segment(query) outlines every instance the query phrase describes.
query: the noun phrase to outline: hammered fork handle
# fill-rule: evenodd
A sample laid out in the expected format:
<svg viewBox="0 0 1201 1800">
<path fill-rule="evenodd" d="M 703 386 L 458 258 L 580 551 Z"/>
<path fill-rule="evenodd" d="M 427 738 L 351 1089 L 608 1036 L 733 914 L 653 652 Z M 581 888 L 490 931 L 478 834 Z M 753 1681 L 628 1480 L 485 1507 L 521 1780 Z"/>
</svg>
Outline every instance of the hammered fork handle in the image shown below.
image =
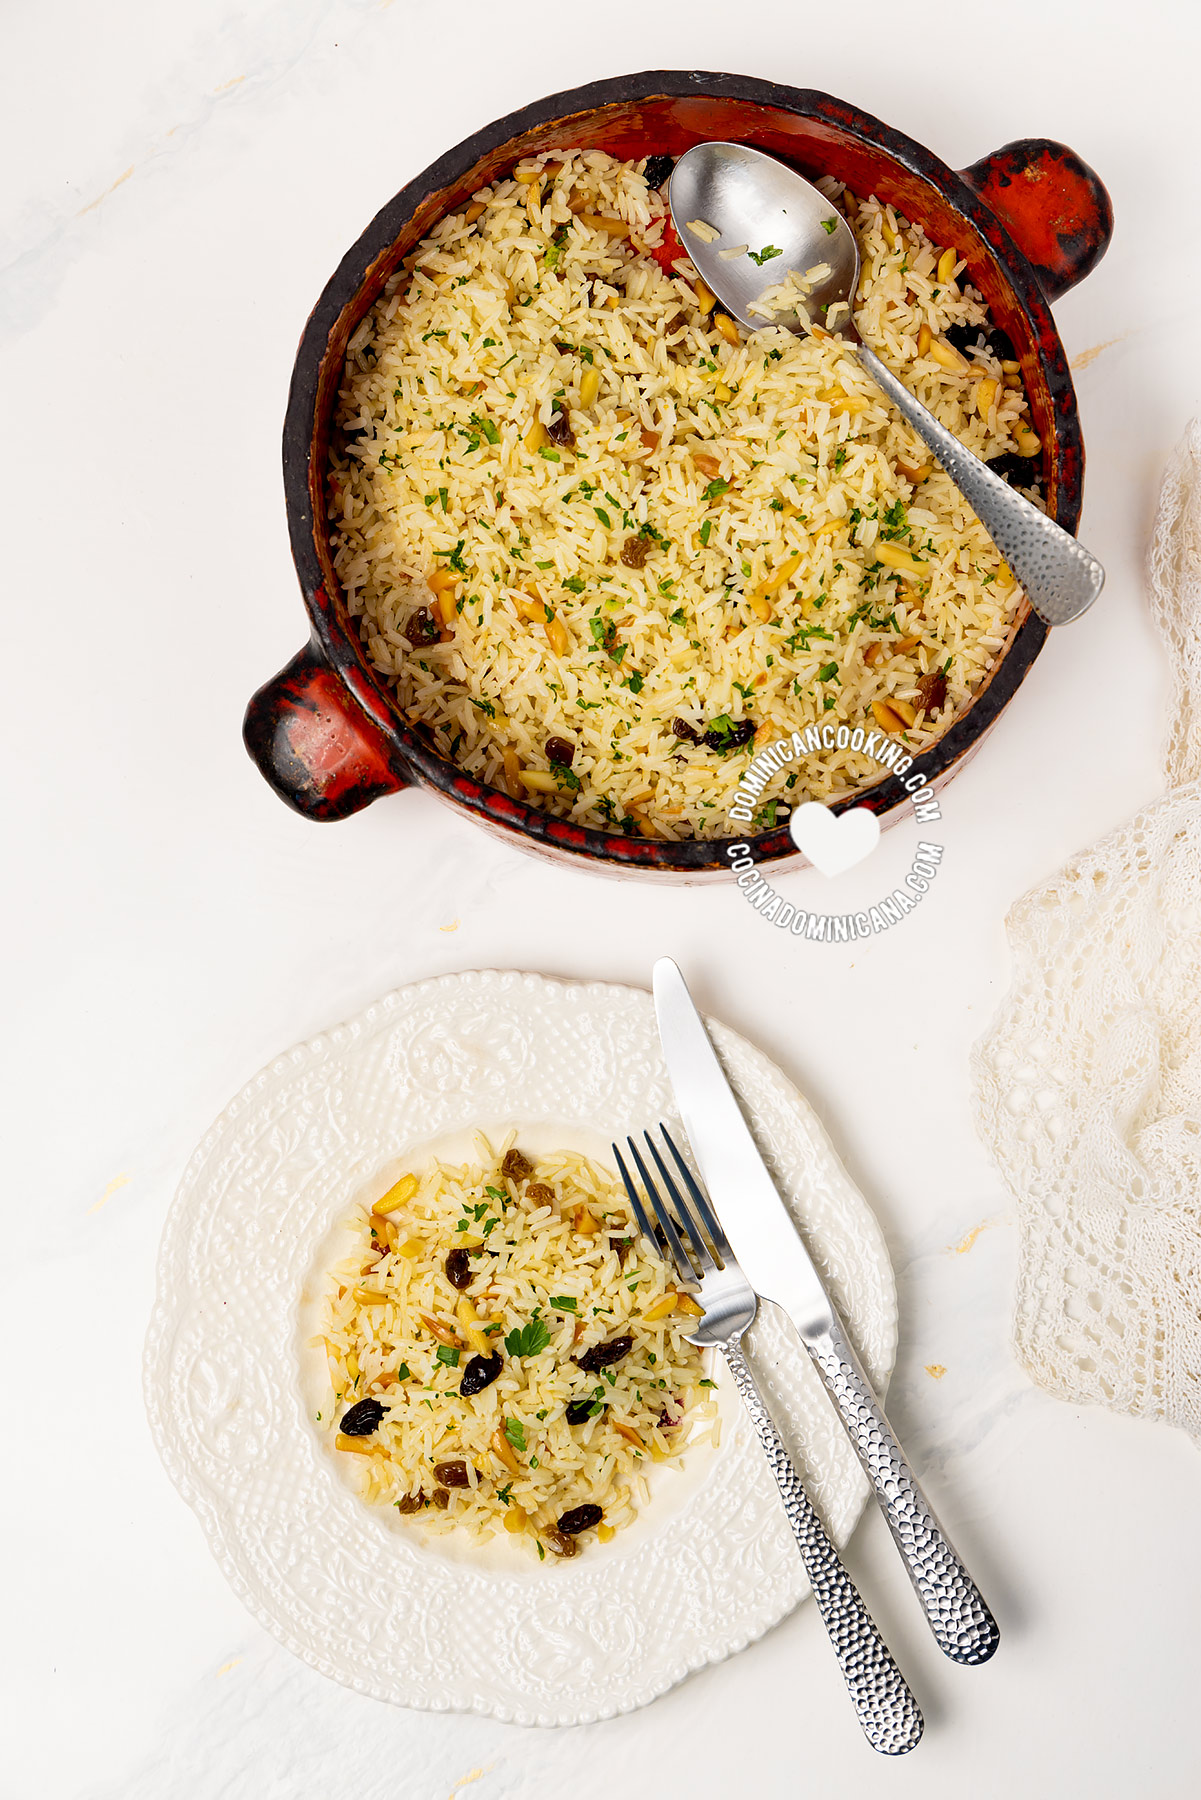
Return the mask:
<svg viewBox="0 0 1201 1800">
<path fill-rule="evenodd" d="M 922 1736 L 923 1720 L 919 1707 L 816 1514 L 756 1384 L 736 1335 L 721 1346 L 735 1383 L 752 1420 L 772 1470 L 812 1588 L 817 1607 L 828 1632 L 863 1731 L 872 1747 L 884 1755 L 900 1755 L 914 1748 Z"/>
<path fill-rule="evenodd" d="M 1000 1632 L 990 1611 L 929 1506 L 840 1323 L 836 1322 L 806 1340 L 806 1346 L 841 1416 L 903 1558 L 938 1645 L 956 1663 L 971 1665 L 987 1662 L 998 1646 Z"/>
</svg>

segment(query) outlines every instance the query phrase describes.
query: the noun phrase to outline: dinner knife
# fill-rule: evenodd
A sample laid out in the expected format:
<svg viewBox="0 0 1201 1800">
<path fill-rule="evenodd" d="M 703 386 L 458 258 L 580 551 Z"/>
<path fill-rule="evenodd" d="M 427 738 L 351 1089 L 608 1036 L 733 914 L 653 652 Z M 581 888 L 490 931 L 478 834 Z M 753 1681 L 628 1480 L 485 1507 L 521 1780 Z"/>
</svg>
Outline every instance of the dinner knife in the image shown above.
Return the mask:
<svg viewBox="0 0 1201 1800">
<path fill-rule="evenodd" d="M 831 1397 L 871 1483 L 940 1649 L 955 1662 L 974 1666 L 991 1658 L 1000 1640 L 996 1622 L 929 1505 L 880 1406 L 820 1276 L 765 1165 L 677 964 L 665 957 L 654 964 L 653 990 L 660 1037 L 679 1113 L 711 1203 L 743 1269 L 760 1296 L 788 1312 Z"/>
</svg>

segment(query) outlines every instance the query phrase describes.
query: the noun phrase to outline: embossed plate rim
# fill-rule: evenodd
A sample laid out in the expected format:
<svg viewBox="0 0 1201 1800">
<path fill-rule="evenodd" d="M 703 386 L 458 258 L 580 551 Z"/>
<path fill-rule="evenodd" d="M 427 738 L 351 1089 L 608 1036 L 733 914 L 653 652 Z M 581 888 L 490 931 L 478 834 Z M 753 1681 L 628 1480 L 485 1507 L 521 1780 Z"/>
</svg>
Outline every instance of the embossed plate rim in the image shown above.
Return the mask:
<svg viewBox="0 0 1201 1800">
<path fill-rule="evenodd" d="M 421 1021 L 489 1018 L 524 1033 L 531 1068 L 561 1033 L 588 1081 L 578 1122 L 608 1134 L 639 1124 L 618 1081 L 633 1079 L 651 1112 L 673 1116 L 648 992 L 631 986 L 490 969 L 437 976 L 392 991 L 352 1018 L 279 1054 L 245 1084 L 205 1134 L 189 1161 L 164 1226 L 143 1371 L 151 1432 L 171 1480 L 196 1513 L 219 1566 L 250 1612 L 302 1661 L 360 1692 L 421 1709 L 470 1711 L 520 1723 L 550 1725 L 590 1722 L 644 1705 L 696 1669 L 721 1660 L 761 1636 L 809 1592 L 774 1488 L 745 1419 L 732 1414 L 708 1475 L 630 1553 L 556 1567 L 552 1589 L 538 1564 L 517 1573 L 445 1560 L 380 1524 L 335 1475 L 301 1412 L 301 1373 L 293 1324 L 312 1247 L 365 1172 L 353 1149 L 381 1129 L 368 1092 L 369 1080 L 399 1083 L 387 1093 L 398 1119 L 421 1099 L 408 1063 L 391 1070 L 387 1049 Z M 804 1177 L 814 1248 L 832 1257 L 831 1279 L 848 1282 L 850 1323 L 865 1334 L 861 1348 L 877 1385 L 885 1386 L 896 1352 L 896 1301 L 891 1268 L 879 1225 L 848 1178 L 807 1102 L 769 1059 L 739 1035 L 711 1021 L 719 1048 L 740 1091 L 756 1095 L 750 1108 L 769 1156 L 779 1154 L 787 1192 Z M 801 1430 L 817 1458 L 818 1497 L 840 1542 L 850 1535 L 866 1496 L 866 1484 L 800 1348 L 766 1308 L 750 1345 L 787 1430 Z M 526 1668 L 503 1616 L 516 1605 L 529 1633 L 558 1608 L 565 1643 L 577 1615 L 594 1621 L 582 1671 Z M 325 1106 L 332 1086 L 350 1071 L 359 1081 L 323 1134 L 312 1123 L 282 1155 L 253 1209 L 242 1203 L 252 1150 L 304 1116 L 305 1082 Z M 475 1655 L 431 1656 L 428 1643 L 406 1658 L 407 1637 L 384 1654 L 377 1646 L 403 1613 L 417 1636 L 449 1611 L 451 1589 L 473 1610 Z M 503 1085 L 456 1103 L 458 1120 L 528 1112 L 522 1074 L 494 1056 L 479 1076 Z M 302 1204 L 313 1207 L 313 1219 L 292 1234 L 289 1266 L 249 1301 L 245 1267 Z M 333 1577 L 322 1558 L 305 1570 L 309 1548 L 371 1577 L 362 1592 L 331 1589 L 327 1611 L 316 1611 L 312 1594 Z M 611 1029 L 630 1052 L 617 1073 L 581 1048 Z M 269 1453 L 238 1460 L 235 1433 L 259 1417 Z M 400 1125 L 387 1155 L 399 1155 L 439 1132 L 436 1123 L 424 1132 Z M 223 1226 L 242 1270 L 213 1271 Z M 236 1374 L 253 1350 L 257 1383 L 243 1402 Z M 746 1542 L 735 1543 L 724 1503 L 736 1497 Z M 301 1500 L 316 1508 L 312 1539 L 294 1525 Z M 179 1277 L 199 1243 L 205 1248 L 189 1285 Z M 234 1403 L 223 1409 L 218 1392 L 223 1375 L 233 1383 Z M 203 1345 L 216 1357 L 215 1367 L 199 1368 Z M 657 1617 L 645 1620 L 652 1585 Z M 562 1078 L 563 1043 L 552 1073 Z"/>
</svg>

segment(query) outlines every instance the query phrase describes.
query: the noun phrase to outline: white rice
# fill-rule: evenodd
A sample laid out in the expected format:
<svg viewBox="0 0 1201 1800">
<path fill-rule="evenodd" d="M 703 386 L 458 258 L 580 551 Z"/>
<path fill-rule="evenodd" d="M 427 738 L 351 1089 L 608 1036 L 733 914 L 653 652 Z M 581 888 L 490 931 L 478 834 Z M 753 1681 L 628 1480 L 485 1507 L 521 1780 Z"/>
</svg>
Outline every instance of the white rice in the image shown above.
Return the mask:
<svg viewBox="0 0 1201 1800">
<path fill-rule="evenodd" d="M 1007 643 L 1021 591 L 962 496 L 842 346 L 769 327 L 729 343 L 697 297 L 695 270 L 682 258 L 666 273 L 650 253 L 663 244 L 664 207 L 636 166 L 594 152 L 561 151 L 478 193 L 473 209 L 444 218 L 391 284 L 350 344 L 331 465 L 330 514 L 337 570 L 373 662 L 395 685 L 398 706 L 440 752 L 482 780 L 581 823 L 668 838 L 716 835 L 753 749 L 815 722 L 878 725 L 882 707 L 912 751 L 928 746 L 964 707 Z M 982 300 L 971 288 L 937 278 L 938 247 L 891 209 L 824 184 L 855 225 L 864 263 L 856 314 L 865 339 L 967 447 L 988 459 L 1013 448 L 1028 411 L 1018 379 L 984 350 L 949 369 L 918 349 L 919 330 L 988 324 Z M 877 764 L 846 749 L 809 760 L 789 799 L 829 798 L 880 778 Z M 561 402 L 576 448 L 547 438 Z M 912 554 L 908 570 L 880 562 L 883 543 Z M 643 568 L 621 560 L 627 543 L 650 550 Z"/>
<path fill-rule="evenodd" d="M 478 1165 L 457 1167 L 437 1163 L 400 1181 L 368 1211 L 359 1209 L 346 1223 L 355 1247 L 328 1272 L 322 1332 L 331 1386 L 321 1422 L 364 1498 L 434 1531 L 463 1530 L 482 1540 L 505 1528 L 537 1556 L 609 1540 L 646 1498 L 646 1472 L 655 1462 L 677 1462 L 687 1444 L 716 1438 L 720 1422 L 700 1353 L 682 1334 L 690 1319 L 668 1270 L 638 1233 L 626 1197 L 595 1163 L 568 1152 L 540 1156 L 529 1174 L 502 1172 L 513 1138 L 494 1150 L 480 1134 Z M 473 1396 L 459 1392 L 473 1360 L 500 1354 L 501 1372 Z M 366 1400 L 385 1410 L 364 1436 L 342 1434 L 350 1409 Z M 599 1509 L 599 1521 L 572 1538 L 557 1529 L 560 1519 L 582 1505 Z M 585 1369 L 579 1359 L 627 1338 L 629 1347 L 601 1368 Z M 465 1250 L 470 1285 L 452 1284 L 447 1257 Z M 573 1402 L 590 1416 L 573 1422 L 566 1415 Z M 462 1473 L 466 1486 L 447 1479 L 447 1466 Z"/>
</svg>

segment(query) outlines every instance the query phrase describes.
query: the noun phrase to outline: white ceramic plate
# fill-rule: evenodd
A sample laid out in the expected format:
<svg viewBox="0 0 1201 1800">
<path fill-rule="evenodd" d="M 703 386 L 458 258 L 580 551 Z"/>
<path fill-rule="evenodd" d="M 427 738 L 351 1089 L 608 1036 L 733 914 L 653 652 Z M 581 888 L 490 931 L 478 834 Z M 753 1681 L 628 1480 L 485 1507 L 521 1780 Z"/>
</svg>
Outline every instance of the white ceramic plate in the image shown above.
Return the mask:
<svg viewBox="0 0 1201 1800">
<path fill-rule="evenodd" d="M 648 993 L 611 985 L 565 983 L 527 974 L 484 972 L 442 977 L 393 992 L 357 1018 L 284 1054 L 249 1083 L 212 1127 L 190 1162 L 165 1227 L 144 1368 L 150 1426 L 170 1476 L 199 1518 L 223 1572 L 257 1619 L 309 1665 L 361 1692 L 414 1707 L 478 1712 L 529 1724 L 578 1724 L 632 1709 L 760 1636 L 809 1592 L 801 1564 L 761 1451 L 727 1383 L 719 1381 L 723 1442 L 693 1450 L 682 1471 L 652 1470 L 652 1500 L 633 1526 L 572 1562 L 537 1564 L 511 1545 L 461 1548 L 358 1500 L 313 1419 L 310 1308 L 335 1223 L 358 1197 L 370 1197 L 415 1154 L 472 1126 L 577 1147 L 610 1163 L 609 1139 L 675 1116 Z M 766 1154 L 830 1283 L 878 1391 L 886 1386 L 895 1353 L 896 1295 L 880 1228 L 844 1173 L 810 1107 L 765 1056 L 717 1024 L 713 1036 Z M 846 1542 L 868 1491 L 849 1444 L 791 1327 L 765 1307 L 748 1341 L 755 1366 L 835 1540 Z"/>
</svg>

